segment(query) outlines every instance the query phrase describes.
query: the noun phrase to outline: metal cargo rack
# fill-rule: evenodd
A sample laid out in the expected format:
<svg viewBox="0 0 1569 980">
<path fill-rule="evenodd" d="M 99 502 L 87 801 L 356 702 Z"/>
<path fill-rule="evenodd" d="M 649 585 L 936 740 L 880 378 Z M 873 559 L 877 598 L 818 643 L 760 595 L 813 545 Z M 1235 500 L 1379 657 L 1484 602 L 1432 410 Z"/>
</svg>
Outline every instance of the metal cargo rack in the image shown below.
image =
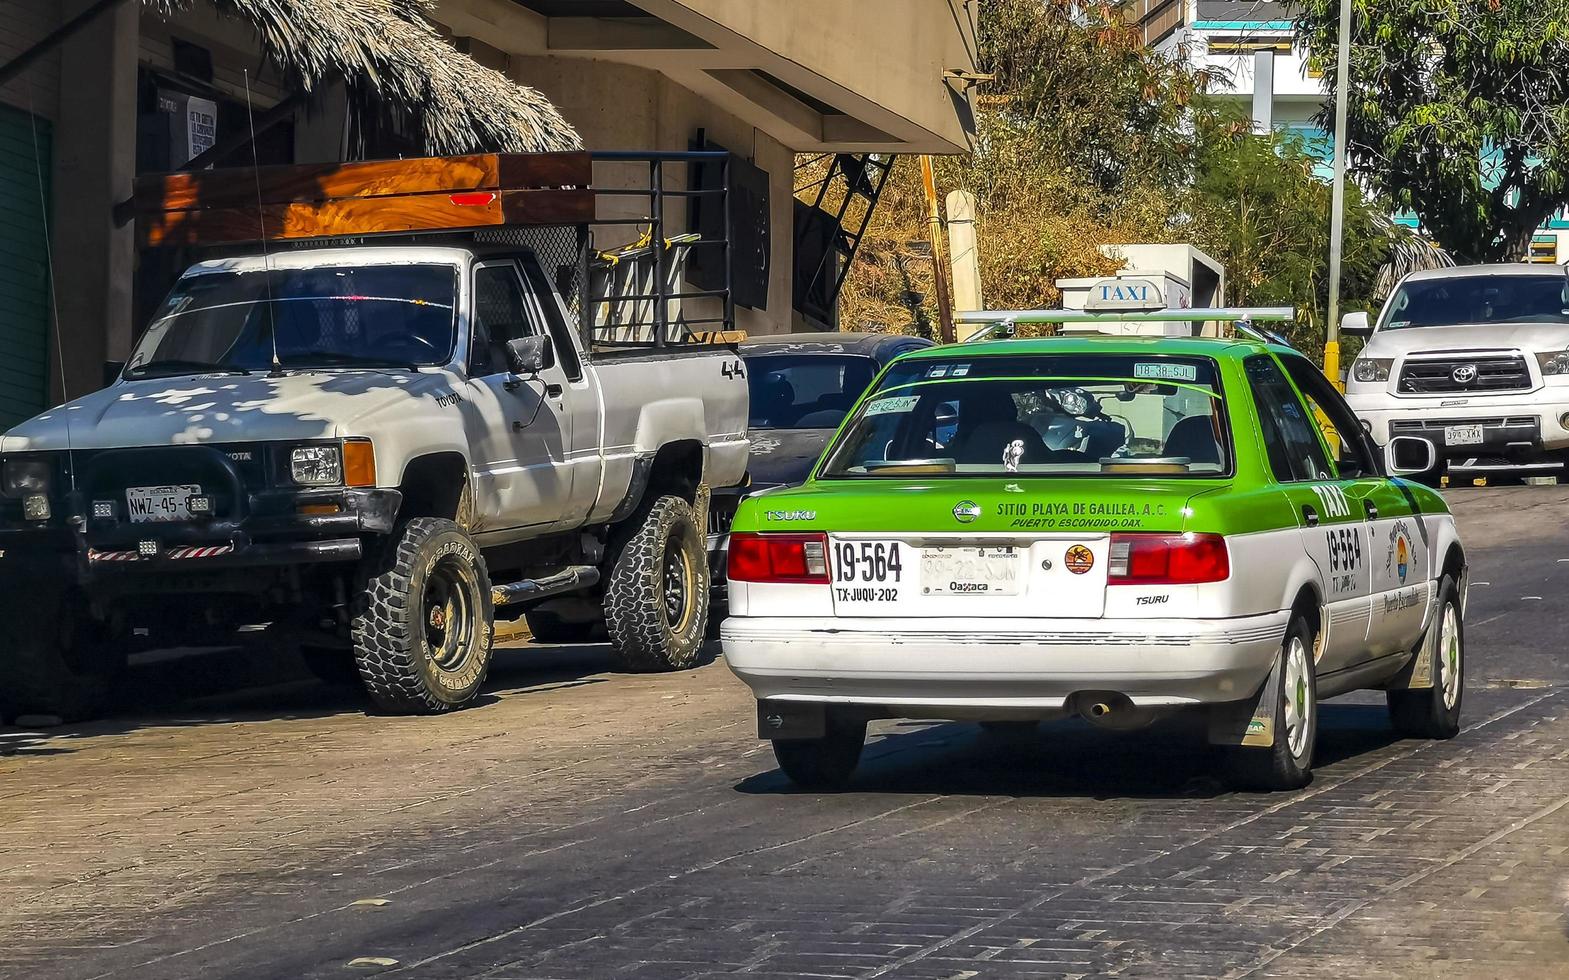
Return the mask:
<svg viewBox="0 0 1569 980">
<path fill-rule="evenodd" d="M 1015 338 L 1018 324 L 1041 324 L 1055 326 L 1072 323 L 1213 322 L 1229 324 L 1233 330 L 1262 342 L 1292 346 L 1281 334 L 1254 326 L 1262 322 L 1295 322 L 1298 313 L 1294 307 L 1225 307 L 1127 311 L 1037 310 L 973 311 L 954 313 L 955 322 L 985 324 L 983 328 L 963 343 Z"/>
</svg>

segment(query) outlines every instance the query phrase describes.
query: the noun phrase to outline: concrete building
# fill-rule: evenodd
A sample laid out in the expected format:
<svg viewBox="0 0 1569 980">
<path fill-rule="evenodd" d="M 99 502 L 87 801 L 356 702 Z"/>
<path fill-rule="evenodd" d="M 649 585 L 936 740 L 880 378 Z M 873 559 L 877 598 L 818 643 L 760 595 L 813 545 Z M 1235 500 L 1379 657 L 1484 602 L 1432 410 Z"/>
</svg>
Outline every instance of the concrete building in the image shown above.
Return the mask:
<svg viewBox="0 0 1569 980">
<path fill-rule="evenodd" d="M 823 263 L 823 249 L 796 256 L 804 216 L 796 198 L 796 153 L 846 154 L 846 173 L 869 154 L 966 152 L 973 130 L 967 76 L 974 74 L 974 4 L 966 0 L 887 0 L 875 4 L 804 0 L 441 0 L 431 19 L 458 53 L 546 95 L 590 150 L 724 147 L 752 165 L 749 201 L 765 231 L 752 303 L 738 311 L 738 327 L 759 335 L 824 324 L 822 303 L 802 316 L 803 265 Z M 125 0 L 104 10 L 1 87 L 0 91 L 0 266 L 0 427 L 99 384 L 104 360 L 124 357 L 134 340 L 150 283 L 166 281 L 169 272 L 132 249 L 131 229 L 112 217 L 137 174 L 177 169 L 216 145 L 219 166 L 251 163 L 251 146 L 224 150 L 254 119 L 267 122 L 254 145 L 261 163 L 315 162 L 420 155 L 418 141 L 401 130 L 398 115 L 367 121 L 341 83 L 301 98 L 263 54 L 255 29 L 243 19 L 220 16 L 203 1 L 165 21 L 137 0 Z M 0 0 L 0 69 L 79 13 L 103 2 Z"/>
<path fill-rule="evenodd" d="M 1332 177 L 1333 136 L 1314 119 L 1329 97 L 1324 77 L 1309 65 L 1305 50 L 1295 44 L 1295 29 L 1289 5 L 1275 0 L 1171 0 L 1167 6 L 1156 0 L 1130 0 L 1124 8 L 1142 27 L 1147 41 L 1165 52 L 1179 53 L 1216 81 L 1215 93 L 1238 101 L 1261 128 L 1283 130 L 1296 135 L 1319 161 L 1318 172 L 1327 182 Z M 1569 263 L 1569 211 L 1548 220 L 1534 237 L 1531 261 Z M 1396 218 L 1414 226 L 1416 217 L 1407 215 Z"/>
</svg>

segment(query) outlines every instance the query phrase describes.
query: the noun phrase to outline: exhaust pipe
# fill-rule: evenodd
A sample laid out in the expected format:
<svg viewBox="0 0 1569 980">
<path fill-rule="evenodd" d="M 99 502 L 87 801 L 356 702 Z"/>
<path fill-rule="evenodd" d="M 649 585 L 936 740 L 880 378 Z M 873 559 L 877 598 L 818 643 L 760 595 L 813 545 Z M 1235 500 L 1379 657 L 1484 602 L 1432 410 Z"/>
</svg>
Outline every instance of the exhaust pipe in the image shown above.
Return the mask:
<svg viewBox="0 0 1569 980">
<path fill-rule="evenodd" d="M 1144 727 L 1154 719 L 1155 713 L 1149 709 L 1140 709 L 1124 694 L 1102 691 L 1098 692 L 1082 692 L 1073 698 L 1074 710 L 1081 717 L 1099 727 L 1116 730 L 1132 730 Z"/>
</svg>

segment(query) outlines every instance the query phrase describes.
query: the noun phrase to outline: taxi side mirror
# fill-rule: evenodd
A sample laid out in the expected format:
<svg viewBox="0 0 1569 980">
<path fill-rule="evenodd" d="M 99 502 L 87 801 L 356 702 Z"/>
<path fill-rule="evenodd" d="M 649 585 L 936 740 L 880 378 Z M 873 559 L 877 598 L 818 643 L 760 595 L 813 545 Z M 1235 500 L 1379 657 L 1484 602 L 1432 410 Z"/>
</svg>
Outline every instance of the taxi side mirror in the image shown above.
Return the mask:
<svg viewBox="0 0 1569 980">
<path fill-rule="evenodd" d="M 1393 436 L 1385 448 L 1386 472 L 1391 476 L 1426 476 L 1434 474 L 1439 469 L 1439 458 L 1437 449 L 1433 442 L 1425 438 L 1414 436 Z"/>
<path fill-rule="evenodd" d="M 1364 310 L 1345 314 L 1341 320 L 1340 332 L 1347 335 L 1356 336 L 1366 336 L 1372 332 L 1368 314 Z"/>
</svg>

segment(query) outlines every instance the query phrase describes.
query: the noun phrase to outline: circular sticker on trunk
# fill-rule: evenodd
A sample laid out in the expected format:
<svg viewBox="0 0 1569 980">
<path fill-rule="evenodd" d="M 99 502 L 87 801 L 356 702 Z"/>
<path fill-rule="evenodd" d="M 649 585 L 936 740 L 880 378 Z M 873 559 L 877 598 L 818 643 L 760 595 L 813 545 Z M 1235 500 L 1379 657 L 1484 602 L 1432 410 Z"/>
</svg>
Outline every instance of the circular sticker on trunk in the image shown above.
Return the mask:
<svg viewBox="0 0 1569 980">
<path fill-rule="evenodd" d="M 1092 569 L 1094 562 L 1094 556 L 1089 548 L 1081 544 L 1075 544 L 1068 549 L 1064 558 L 1064 563 L 1070 572 L 1077 574 L 1084 574 Z"/>
</svg>

